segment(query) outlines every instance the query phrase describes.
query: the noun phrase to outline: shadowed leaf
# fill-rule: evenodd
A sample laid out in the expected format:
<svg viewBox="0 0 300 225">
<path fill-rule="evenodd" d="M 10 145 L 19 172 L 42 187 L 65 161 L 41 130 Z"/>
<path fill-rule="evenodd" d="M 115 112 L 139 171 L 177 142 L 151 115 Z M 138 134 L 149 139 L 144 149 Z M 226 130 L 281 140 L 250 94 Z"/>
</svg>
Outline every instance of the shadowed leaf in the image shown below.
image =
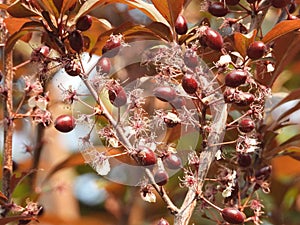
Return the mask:
<svg viewBox="0 0 300 225">
<path fill-rule="evenodd" d="M 25 220 L 36 220 L 36 218 L 26 215 L 28 216 L 13 216 L 2 218 L 0 218 L 0 225 L 4 225 L 15 221 L 27 219 Z"/>
<path fill-rule="evenodd" d="M 18 18 L 24 18 L 28 17 L 39 16 L 39 14 L 28 8 L 23 4 L 22 5 L 21 1 L 17 1 L 15 2 L 7 8 L 7 12 L 12 16 Z"/>
<path fill-rule="evenodd" d="M 295 112 L 296 111 L 300 109 L 300 103 L 299 101 L 296 105 L 286 111 L 281 115 L 280 116 L 277 120 L 278 121 L 279 121 Z"/>
<path fill-rule="evenodd" d="M 290 101 L 300 99 L 300 89 L 295 89 L 297 90 L 292 91 L 284 98 L 276 105 L 273 107 L 271 111 L 272 111 L 276 108 L 285 103 Z"/>
</svg>

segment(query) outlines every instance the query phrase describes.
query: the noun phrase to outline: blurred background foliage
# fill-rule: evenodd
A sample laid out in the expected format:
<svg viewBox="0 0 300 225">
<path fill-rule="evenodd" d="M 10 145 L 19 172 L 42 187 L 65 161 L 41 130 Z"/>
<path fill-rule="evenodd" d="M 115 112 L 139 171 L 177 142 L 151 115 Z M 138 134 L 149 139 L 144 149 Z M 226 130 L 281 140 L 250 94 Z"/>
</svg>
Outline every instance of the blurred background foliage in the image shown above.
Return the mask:
<svg viewBox="0 0 300 225">
<path fill-rule="evenodd" d="M 37 175 L 37 185 L 32 189 L 30 176 L 22 180 L 13 194 L 14 200 L 22 205 L 29 198 L 38 201 L 44 208 L 43 214 L 38 218 L 39 222 L 31 222 L 31 224 L 54 225 L 155 225 L 162 216 L 172 222 L 172 217 L 162 201 L 157 195 L 158 202 L 150 204 L 145 202 L 140 198 L 139 187 L 132 187 L 111 182 L 98 176 L 89 165 L 84 164 L 84 160 L 80 152 L 80 142 L 78 138 L 83 136 L 89 130 L 83 125 L 77 126 L 75 130 L 67 134 L 60 134 L 51 126 L 46 128 L 42 154 Z M 265 207 L 264 224 L 283 225 L 299 225 L 300 217 L 300 151 L 295 157 L 283 156 L 272 159 L 273 169 L 271 191 L 267 196 L 261 193 Z M 16 176 L 21 176 L 22 172 L 30 170 L 32 153 L 30 150 L 36 129 L 25 119 L 19 121 L 16 125 L 13 146 Z M 268 102 L 270 108 L 292 90 L 300 88 L 300 54 L 298 53 L 287 66 L 275 82 L 272 88 L 274 95 Z M 124 4 L 112 4 L 93 10 L 92 15 L 109 20 L 113 26 L 117 26 L 126 21 L 142 24 L 148 24 L 151 20 L 141 12 L 135 9 L 131 10 Z M 75 78 L 66 75 L 59 69 L 52 72 L 53 77 L 49 86 L 52 101 L 50 108 L 54 118 L 58 115 L 64 113 L 84 113 L 84 109 L 76 105 L 72 109 L 62 104 L 58 85 L 61 84 L 65 87 L 75 83 L 84 90 L 83 85 Z M 183 14 L 191 27 L 205 17 L 209 18 L 212 26 L 216 27 L 220 25 L 219 21 L 203 10 L 203 2 L 194 0 L 185 10 Z M 298 110 L 290 116 L 295 125 L 282 129 L 275 141 L 283 142 L 295 134 L 300 134 L 300 111 Z M 16 64 L 21 63 L 30 58 L 32 48 L 36 47 L 33 39 L 29 45 L 21 41 L 16 45 L 14 59 Z M 16 102 L 21 98 L 23 83 L 21 76 L 30 74 L 37 69 L 30 66 L 26 66 L 16 70 L 15 98 Z M 185 192 L 177 186 L 179 172 L 172 177 L 166 187 L 172 199 L 180 202 Z M 279 10 L 273 9 L 269 12 L 263 25 L 263 32 L 266 33 L 274 24 L 274 16 L 279 15 Z M 213 224 L 204 218 L 201 210 L 197 209 L 190 224 Z M 296 102 L 289 102 L 280 109 L 267 115 L 267 120 L 275 120 L 288 108 Z M 129 71 L 122 73 L 122 81 L 131 75 Z M 122 61 L 121 57 L 116 57 L 112 65 L 116 65 Z"/>
</svg>

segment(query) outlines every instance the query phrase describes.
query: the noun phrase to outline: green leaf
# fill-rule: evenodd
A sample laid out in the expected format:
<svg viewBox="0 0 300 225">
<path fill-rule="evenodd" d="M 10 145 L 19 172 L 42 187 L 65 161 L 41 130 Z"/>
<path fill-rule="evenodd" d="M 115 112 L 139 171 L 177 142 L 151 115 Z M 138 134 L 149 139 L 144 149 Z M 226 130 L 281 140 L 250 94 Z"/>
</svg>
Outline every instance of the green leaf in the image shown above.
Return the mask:
<svg viewBox="0 0 300 225">
<path fill-rule="evenodd" d="M 262 41 L 267 44 L 282 36 L 290 32 L 295 30 L 300 29 L 300 20 L 285 20 L 277 24 L 263 37 Z"/>
<path fill-rule="evenodd" d="M 234 42 L 236 50 L 245 58 L 247 55 L 247 50 L 249 46 L 252 42 L 254 42 L 257 32 L 257 30 L 253 30 L 253 31 L 247 34 L 246 35 L 241 33 L 237 32 L 234 33 Z"/>
<path fill-rule="evenodd" d="M 23 18 L 30 17 L 39 16 L 39 14 L 31 9 L 30 9 L 25 5 L 20 2 L 22 1 L 17 1 L 15 2 L 7 8 L 7 12 L 13 17 L 19 18 Z"/>
<path fill-rule="evenodd" d="M 283 206 L 285 210 L 289 210 L 295 202 L 296 201 L 299 194 L 299 188 L 297 187 L 291 187 L 293 188 L 289 188 L 287 192 L 285 194 L 282 202 L 282 206 Z"/>
<path fill-rule="evenodd" d="M 160 13 L 168 22 L 173 29 L 178 16 L 181 12 L 183 8 L 184 0 L 163 0 L 165 1 L 159 0 L 152 0 L 152 2 L 156 8 Z"/>
</svg>

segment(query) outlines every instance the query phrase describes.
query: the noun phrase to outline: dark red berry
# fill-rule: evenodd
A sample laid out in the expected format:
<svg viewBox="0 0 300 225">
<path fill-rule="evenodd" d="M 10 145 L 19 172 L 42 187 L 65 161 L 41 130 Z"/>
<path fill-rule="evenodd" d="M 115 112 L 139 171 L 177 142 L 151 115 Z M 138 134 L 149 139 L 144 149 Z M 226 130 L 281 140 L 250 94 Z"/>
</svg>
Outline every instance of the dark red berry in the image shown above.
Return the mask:
<svg viewBox="0 0 300 225">
<path fill-rule="evenodd" d="M 176 95 L 176 92 L 172 87 L 168 86 L 161 86 L 163 87 L 159 87 L 155 88 L 153 92 L 154 92 L 154 96 L 155 96 L 160 100 L 166 102 L 170 102 L 175 99 Z"/>
<path fill-rule="evenodd" d="M 166 220 L 162 218 L 162 220 L 161 218 L 157 225 L 170 225 Z"/>
<path fill-rule="evenodd" d="M 223 219 L 227 222 L 231 224 L 240 224 L 244 223 L 245 217 L 246 217 L 244 213 L 235 208 L 224 208 L 221 212 Z"/>
<path fill-rule="evenodd" d="M 154 177 L 155 183 L 159 185 L 160 186 L 161 186 L 165 185 L 168 181 L 169 177 L 166 171 L 164 170 L 158 170 L 154 175 Z"/>
<path fill-rule="evenodd" d="M 187 22 L 184 16 L 180 15 L 179 15 L 175 23 L 175 30 L 177 34 L 181 35 L 186 34 L 188 29 L 187 24 Z"/>
<path fill-rule="evenodd" d="M 126 104 L 127 102 L 127 95 L 123 87 L 119 85 L 115 84 L 112 88 L 108 90 L 109 97 L 110 103 L 117 107 L 120 107 Z"/>
<path fill-rule="evenodd" d="M 283 8 L 287 6 L 287 5 L 291 3 L 291 0 L 272 0 L 272 1 L 271 3 L 273 7 L 278 8 Z"/>
<path fill-rule="evenodd" d="M 255 174 L 255 178 L 259 180 L 264 180 L 268 179 L 271 174 L 272 170 L 272 166 L 268 165 L 268 166 L 263 167 L 256 171 Z"/>
<path fill-rule="evenodd" d="M 234 103 L 235 101 L 235 89 L 231 88 L 226 88 L 223 94 L 224 97 L 224 101 L 227 103 Z"/>
<path fill-rule="evenodd" d="M 223 17 L 228 14 L 228 9 L 224 4 L 223 2 L 214 2 L 210 4 L 208 8 L 208 12 L 214 16 L 219 17 Z"/>
<path fill-rule="evenodd" d="M 182 165 L 182 161 L 181 161 L 180 157 L 179 157 L 175 154 L 171 153 L 167 155 L 163 160 L 163 161 L 165 164 L 167 168 L 175 170 L 180 169 Z"/>
<path fill-rule="evenodd" d="M 223 38 L 220 34 L 220 33 L 208 27 L 205 30 L 204 35 L 203 37 L 205 42 L 207 46 L 214 50 L 219 51 L 222 49 L 223 45 Z"/>
<path fill-rule="evenodd" d="M 258 0 L 247 0 L 247 2 L 251 4 L 252 3 L 254 3 Z"/>
<path fill-rule="evenodd" d="M 233 70 L 233 71 L 226 75 L 225 78 L 225 85 L 228 87 L 237 87 L 245 83 L 245 82 L 247 78 L 247 72 L 243 70 Z"/>
<path fill-rule="evenodd" d="M 186 65 L 187 66 L 193 69 L 194 68 L 198 65 L 198 56 L 196 52 L 197 51 L 195 51 L 191 49 L 187 49 L 184 55 L 184 62 Z"/>
<path fill-rule="evenodd" d="M 79 17 L 76 23 L 76 29 L 81 31 L 85 31 L 89 29 L 92 25 L 92 17 L 89 15 L 83 15 L 85 16 L 81 16 L 80 19 Z"/>
<path fill-rule="evenodd" d="M 64 68 L 67 74 L 71 76 L 77 76 L 81 74 L 81 66 L 76 61 L 72 60 L 73 61 L 70 61 L 66 64 Z"/>
<path fill-rule="evenodd" d="M 289 13 L 294 13 L 295 12 L 297 8 L 297 4 L 293 1 L 293 3 L 292 1 L 288 8 L 289 9 Z"/>
<path fill-rule="evenodd" d="M 248 133 L 252 131 L 255 127 L 255 125 L 254 121 L 250 118 L 242 118 L 239 123 L 239 126 L 238 127 L 241 132 Z"/>
<path fill-rule="evenodd" d="M 239 92 L 239 94 L 235 100 L 235 104 L 239 106 L 247 106 L 254 102 L 255 98 L 256 97 L 252 94 L 247 92 Z"/>
<path fill-rule="evenodd" d="M 227 5 L 236 5 L 241 1 L 239 0 L 227 0 L 225 1 Z"/>
<path fill-rule="evenodd" d="M 239 166 L 244 167 L 249 167 L 251 165 L 252 161 L 252 159 L 250 155 L 245 153 L 246 154 L 239 154 L 238 157 L 238 162 Z"/>
<path fill-rule="evenodd" d="M 105 57 L 101 57 L 98 61 L 96 68 L 97 72 L 106 73 L 107 75 L 110 71 L 111 67 L 111 62 L 109 58 Z"/>
<path fill-rule="evenodd" d="M 195 94 L 196 90 L 197 92 L 198 87 L 198 83 L 194 76 L 190 74 L 187 74 L 183 76 L 182 81 L 182 86 L 186 93 L 191 94 Z"/>
<path fill-rule="evenodd" d="M 74 117 L 69 115 L 62 115 L 58 117 L 57 117 L 54 123 L 54 126 L 58 131 L 66 133 L 72 131 L 75 127 L 76 126 Z"/>
<path fill-rule="evenodd" d="M 263 42 L 259 41 L 254 41 L 256 42 L 251 43 L 248 48 L 247 51 L 247 53 L 248 57 L 255 60 L 260 58 L 265 54 L 266 50 L 266 46 Z"/>
<path fill-rule="evenodd" d="M 139 161 L 142 166 L 152 166 L 157 163 L 157 159 L 156 154 L 152 150 L 147 147 L 143 147 L 145 146 L 141 147 L 140 148 L 137 156 Z"/>
<path fill-rule="evenodd" d="M 106 57 L 111 58 L 117 55 L 120 49 L 121 44 L 122 40 L 122 37 L 119 35 L 112 35 L 106 42 L 106 43 L 102 49 L 102 54 L 105 54 Z"/>
<path fill-rule="evenodd" d="M 84 42 L 83 43 L 83 38 L 81 34 L 78 30 L 75 30 L 71 32 L 68 37 L 69 42 L 72 49 L 77 52 L 81 52 L 82 51 Z"/>
</svg>

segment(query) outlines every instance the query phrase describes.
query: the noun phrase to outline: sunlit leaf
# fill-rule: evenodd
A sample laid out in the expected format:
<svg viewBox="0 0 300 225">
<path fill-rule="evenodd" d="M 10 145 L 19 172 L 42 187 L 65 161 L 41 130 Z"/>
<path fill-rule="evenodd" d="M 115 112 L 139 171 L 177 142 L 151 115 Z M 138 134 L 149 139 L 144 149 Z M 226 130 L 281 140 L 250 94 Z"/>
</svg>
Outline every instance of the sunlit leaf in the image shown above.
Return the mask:
<svg viewBox="0 0 300 225">
<path fill-rule="evenodd" d="M 246 35 L 241 33 L 237 32 L 234 33 L 234 42 L 236 50 L 244 57 L 248 56 L 247 55 L 247 49 L 250 44 L 254 41 L 257 33 L 257 30 L 253 30 L 253 31 L 247 34 Z"/>
<path fill-rule="evenodd" d="M 300 109 L 300 103 L 299 101 L 296 105 L 288 109 L 280 115 L 280 116 L 277 120 L 279 121 L 295 112 L 296 111 Z"/>
<path fill-rule="evenodd" d="M 300 29 L 300 20 L 283 20 L 283 21 L 277 24 L 264 36 L 262 40 L 264 43 L 268 43 L 290 32 L 295 30 Z"/>
<path fill-rule="evenodd" d="M 44 182 L 46 181 L 54 174 L 58 171 L 62 169 L 64 169 L 70 167 L 74 167 L 79 165 L 83 165 L 85 162 L 83 157 L 81 153 L 74 153 L 60 163 L 55 166 L 52 169 L 44 180 Z"/>
<path fill-rule="evenodd" d="M 159 0 L 152 0 L 152 1 L 154 5 L 161 14 L 168 22 L 171 26 L 172 27 L 174 27 L 175 22 L 178 16 L 182 10 L 183 8 L 184 0 L 167 0 L 163 1 Z"/>
<path fill-rule="evenodd" d="M 21 27 L 23 27 L 25 23 L 29 22 L 32 20 L 25 18 L 21 18 L 7 17 L 9 18 L 5 18 L 4 21 L 8 30 L 8 31 L 10 34 L 14 34 L 15 33 L 21 29 Z"/>
<path fill-rule="evenodd" d="M 24 18 L 29 17 L 38 16 L 40 15 L 36 12 L 30 9 L 23 4 L 22 5 L 21 1 L 17 1 L 15 2 L 7 8 L 7 12 L 12 16 L 18 18 Z"/>
<path fill-rule="evenodd" d="M 6 9 L 10 6 L 5 4 L 0 4 L 0 9 L 3 10 L 8 10 Z"/>
<path fill-rule="evenodd" d="M 89 51 L 95 46 L 99 36 L 100 35 L 105 32 L 112 28 L 110 23 L 107 20 L 103 19 L 98 19 L 94 17 L 92 17 L 92 26 L 86 31 L 82 32 L 83 35 L 89 38 L 90 42 L 89 49 L 86 50 Z"/>
<path fill-rule="evenodd" d="M 54 16 L 56 19 L 56 21 L 59 17 L 59 12 L 56 6 L 53 1 L 54 0 L 43 0 L 41 1 L 44 6 L 45 7 L 43 7 L 45 11 L 49 12 L 50 14 L 54 15 Z"/>
</svg>

